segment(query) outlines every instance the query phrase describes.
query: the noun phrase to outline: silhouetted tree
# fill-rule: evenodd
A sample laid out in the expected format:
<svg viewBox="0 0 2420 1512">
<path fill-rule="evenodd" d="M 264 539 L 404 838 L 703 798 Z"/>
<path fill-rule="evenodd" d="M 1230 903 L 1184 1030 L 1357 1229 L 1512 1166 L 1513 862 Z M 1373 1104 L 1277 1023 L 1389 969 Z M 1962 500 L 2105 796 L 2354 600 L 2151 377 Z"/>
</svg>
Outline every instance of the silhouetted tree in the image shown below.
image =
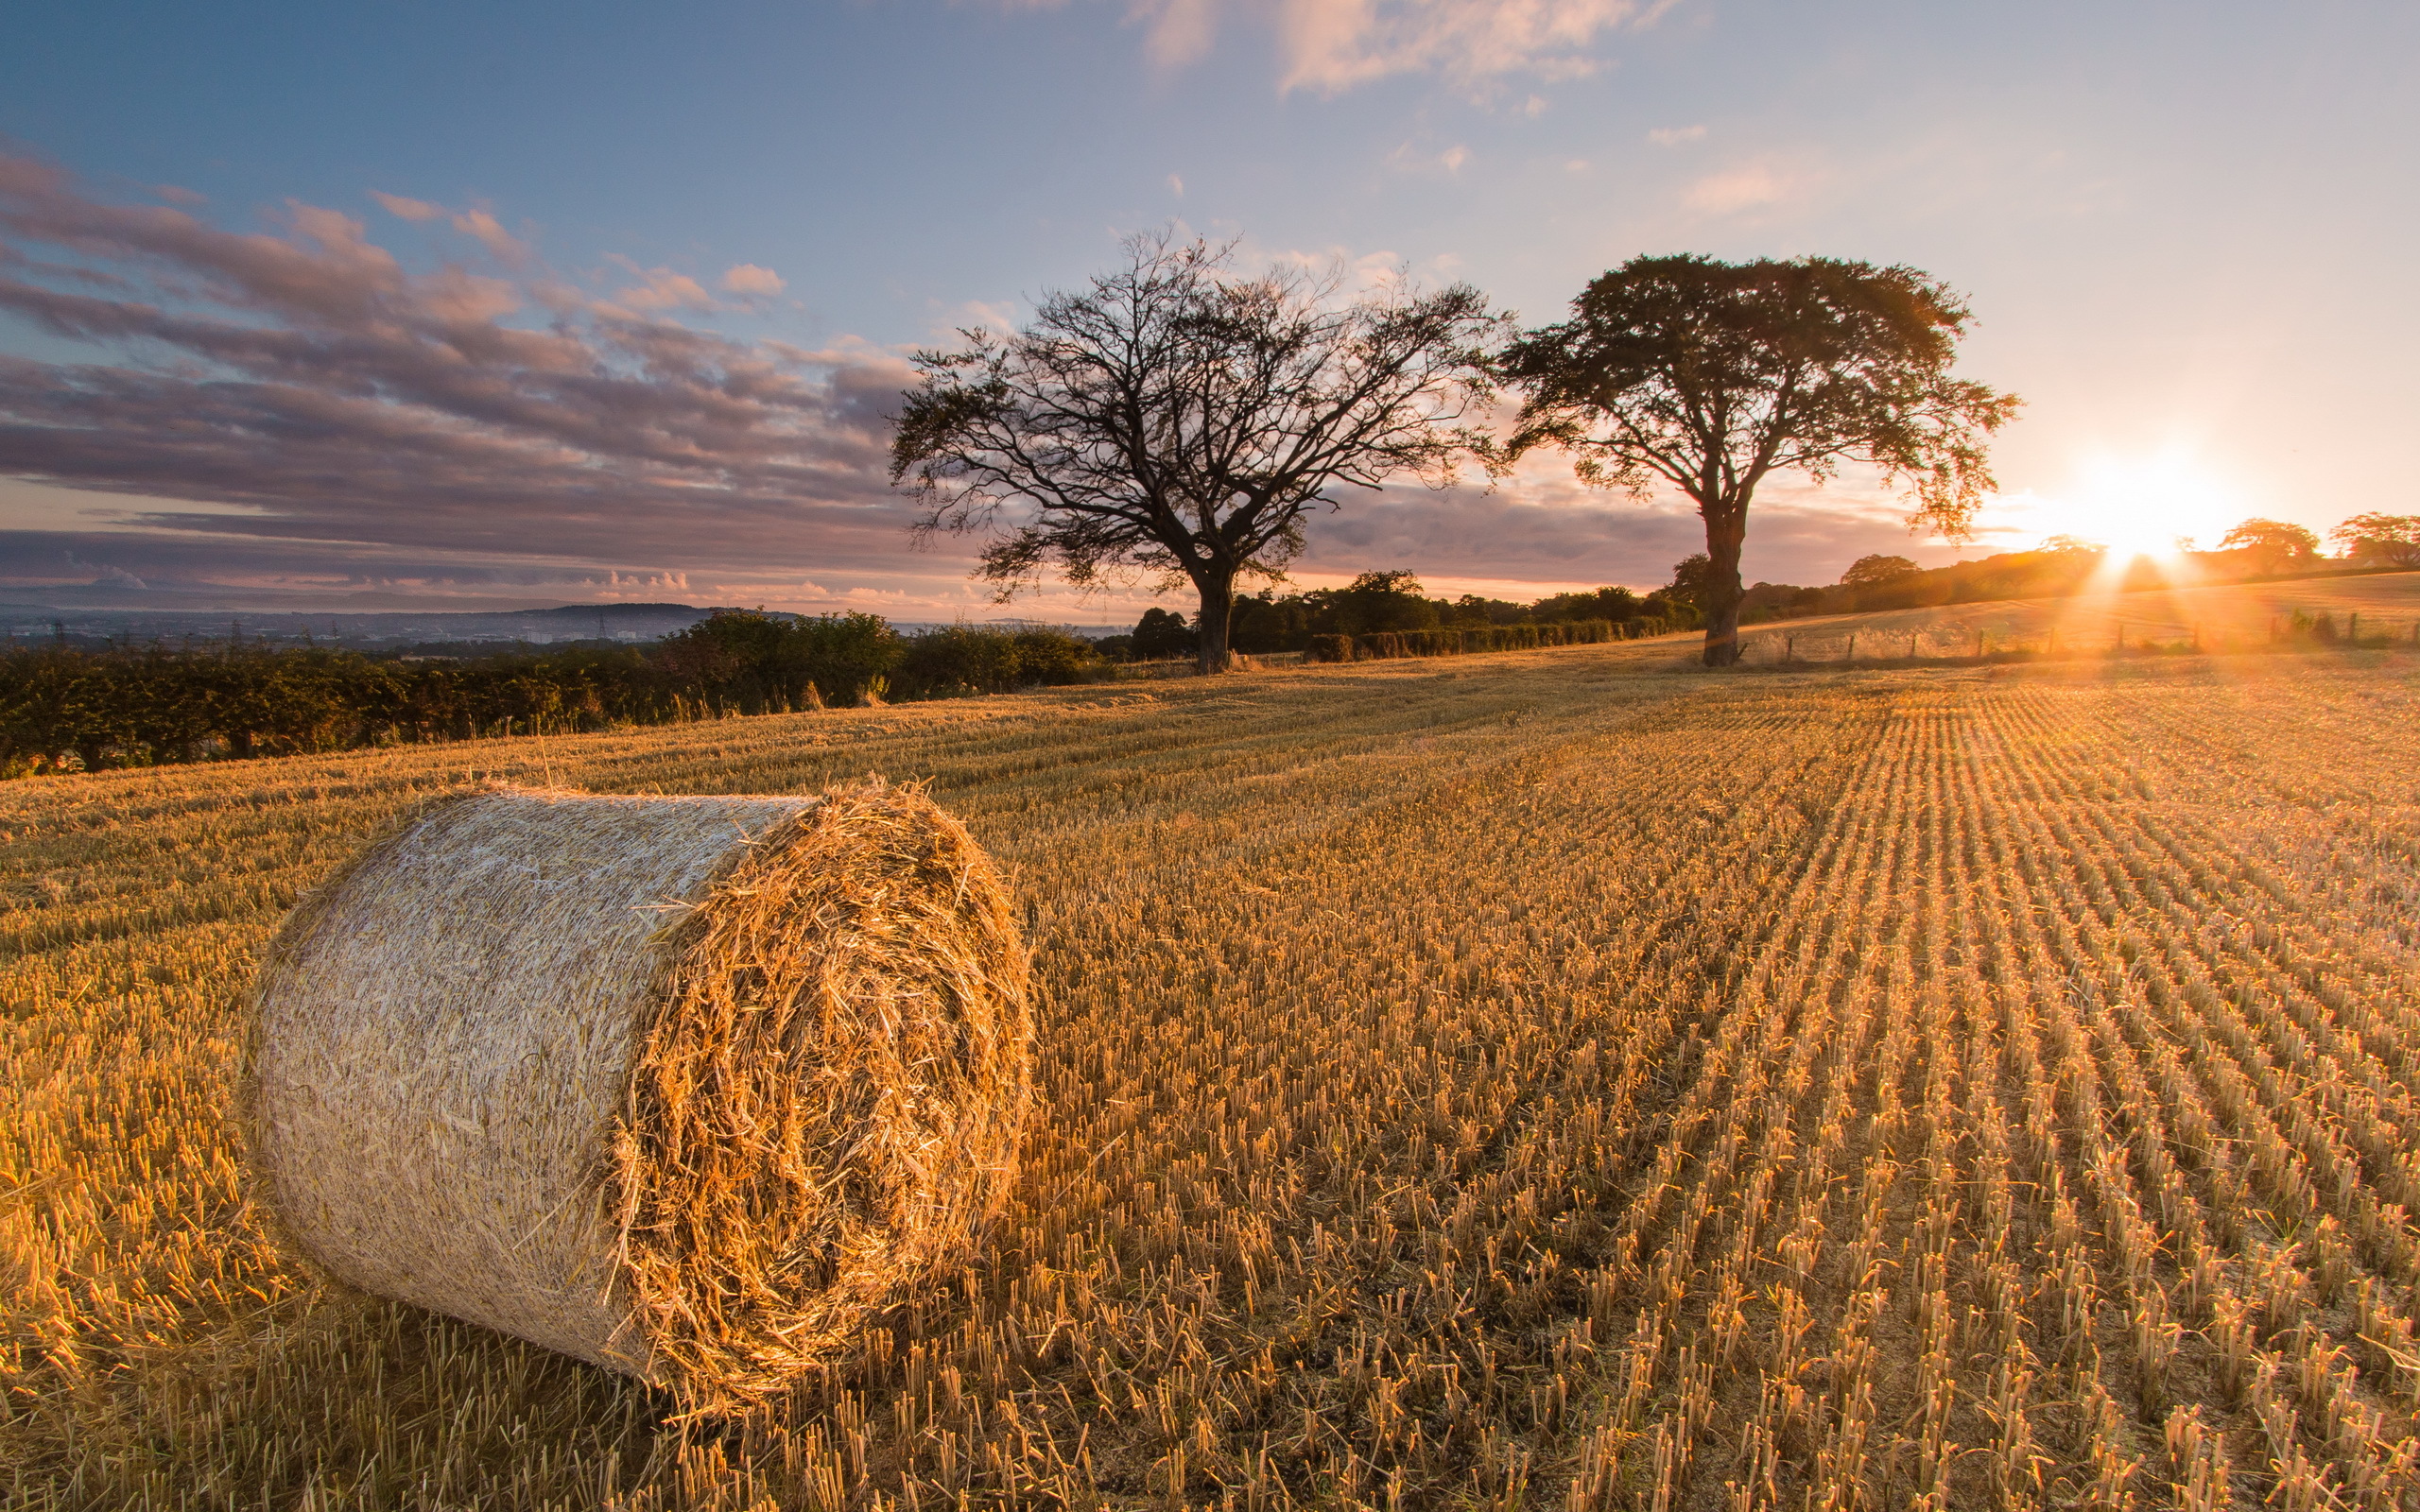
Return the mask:
<svg viewBox="0 0 2420 1512">
<path fill-rule="evenodd" d="M 2311 530 L 2298 524 L 2256 517 L 2245 520 L 2228 532 L 2221 541 L 2221 550 L 2245 552 L 2264 573 L 2280 573 L 2309 565 L 2318 559 L 2319 540 Z"/>
<path fill-rule="evenodd" d="M 1914 576 L 1922 570 L 1914 560 L 1895 555 L 1871 554 L 1858 559 L 1841 576 L 1840 584 L 1855 589 L 1878 586 Z"/>
<path fill-rule="evenodd" d="M 1671 582 L 1663 591 L 1666 597 L 1704 611 L 1717 593 L 1715 569 L 1708 554 L 1700 553 L 1685 558 L 1674 565 Z"/>
<path fill-rule="evenodd" d="M 2420 516 L 2367 512 L 2353 517 L 2337 525 L 2329 535 L 2353 559 L 2377 565 L 2406 568 L 2420 567 Z"/>
<path fill-rule="evenodd" d="M 1246 574 L 1275 577 L 1303 546 L 1305 513 L 1346 489 L 1374 490 L 1407 472 L 1443 485 L 1458 456 L 1483 442 L 1462 421 L 1491 397 L 1484 350 L 1503 327 L 1477 289 L 1459 284 L 1428 294 L 1400 283 L 1346 302 L 1339 280 L 1288 268 L 1247 279 L 1232 270 L 1230 248 L 1173 244 L 1165 235 L 1129 241 L 1126 265 L 1078 292 L 1047 295 L 1030 325 L 1011 335 L 966 330 L 963 350 L 917 353 L 923 382 L 906 394 L 892 451 L 892 482 L 910 481 L 925 507 L 916 531 L 992 531 L 978 572 L 1008 596 L 1051 565 L 1080 586 L 1115 564 L 1134 564 L 1198 590 L 1197 655 L 1202 672 L 1226 670 L 1236 584 Z"/>
<path fill-rule="evenodd" d="M 1146 610 L 1132 634 L 1133 653 L 1138 659 L 1152 660 L 1175 658 L 1193 654 L 1196 649 L 1196 635 L 1182 614 L 1154 607 Z"/>
<path fill-rule="evenodd" d="M 1344 589 L 1317 591 L 1308 595 L 1316 607 L 1315 622 L 1322 632 L 1353 635 L 1426 628 L 1438 625 L 1443 615 L 1438 606 L 1423 596 L 1423 586 L 1415 575 L 1406 569 L 1360 573 Z"/>
<path fill-rule="evenodd" d="M 1706 665 L 1732 665 L 1738 658 L 1739 559 L 1753 493 L 1771 472 L 1797 471 L 1823 482 L 1849 461 L 1870 465 L 1914 494 L 1910 525 L 1963 540 L 1982 493 L 1992 486 L 1984 439 L 2014 414 L 2018 400 L 1948 374 L 1970 313 L 1944 284 L 1918 270 L 1820 258 L 1726 264 L 1697 255 L 1637 258 L 1594 280 L 1574 302 L 1571 320 L 1528 333 L 1507 352 L 1499 369 L 1527 391 L 1518 427 L 1503 459 L 1547 441 L 1574 451 L 1582 479 L 1644 494 L 1667 482 L 1693 498 L 1705 524 L 1710 568 L 1704 600 Z"/>
</svg>

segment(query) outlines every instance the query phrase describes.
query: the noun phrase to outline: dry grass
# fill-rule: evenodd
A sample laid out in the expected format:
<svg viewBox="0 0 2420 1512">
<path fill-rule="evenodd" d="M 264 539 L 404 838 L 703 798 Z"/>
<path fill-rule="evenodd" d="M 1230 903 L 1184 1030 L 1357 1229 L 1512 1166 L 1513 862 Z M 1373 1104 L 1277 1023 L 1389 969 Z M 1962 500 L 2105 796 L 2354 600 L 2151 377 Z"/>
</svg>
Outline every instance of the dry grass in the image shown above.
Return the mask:
<svg viewBox="0 0 2420 1512">
<path fill-rule="evenodd" d="M 0 1485 L 30 1506 L 1301 1505 L 1571 1507 L 2411 1506 L 2420 1377 L 2420 679 L 2376 656 L 2163 664 L 2153 673 L 1638 676 L 1675 649 L 1629 645 L 782 718 L 547 743 L 557 778 L 607 791 L 812 791 L 869 770 L 923 778 L 1005 866 L 1040 950 L 1038 1108 L 1018 1185 L 984 1256 L 882 1323 L 778 1410 L 740 1428 L 665 1427 L 668 1400 L 624 1379 L 418 1310 L 321 1288 L 281 1263 L 241 1205 L 225 1111 L 236 1004 L 277 910 L 397 807 L 479 766 L 535 774 L 534 743 L 45 780 L 0 790 L 9 857 L 0 1252 L 9 1289 Z"/>
<path fill-rule="evenodd" d="M 2256 584 L 2226 584 L 2121 593 L 2098 588 L 2071 597 L 2005 601 L 1822 617 L 1749 627 L 1743 633 L 1745 657 L 1753 662 L 1780 660 L 1787 651 L 1803 660 L 1834 660 L 1854 652 L 1858 661 L 1907 657 L 1945 658 L 2014 648 L 2068 655 L 2104 653 L 2122 636 L 2129 646 L 2198 643 L 2212 652 L 2268 649 L 2271 630 L 2288 627 L 2295 614 L 2329 614 L 2340 633 L 2356 624 L 2364 640 L 2392 634 L 2410 651 L 2420 650 L 2420 571 Z"/>
</svg>

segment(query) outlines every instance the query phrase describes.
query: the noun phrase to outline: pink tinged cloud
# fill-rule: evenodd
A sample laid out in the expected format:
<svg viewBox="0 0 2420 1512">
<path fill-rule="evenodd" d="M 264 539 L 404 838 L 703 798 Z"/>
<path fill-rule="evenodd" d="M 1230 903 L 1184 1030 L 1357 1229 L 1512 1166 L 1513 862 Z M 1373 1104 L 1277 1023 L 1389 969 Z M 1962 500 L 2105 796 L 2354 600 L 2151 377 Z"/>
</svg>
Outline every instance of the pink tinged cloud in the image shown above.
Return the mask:
<svg viewBox="0 0 2420 1512">
<path fill-rule="evenodd" d="M 1519 73 L 1553 78 L 1584 76 L 1599 66 L 1588 51 L 1605 32 L 1651 23 L 1671 0 L 1132 0 L 1128 18 L 1144 28 L 1145 53 L 1156 67 L 1176 68 L 1197 61 L 1211 50 L 1224 12 L 1272 25 L 1279 46 L 1281 93 L 1303 89 L 1336 94 L 1390 75 L 1426 71 L 1473 84 Z"/>
<path fill-rule="evenodd" d="M 680 562 L 700 552 L 821 559 L 807 542 L 850 538 L 853 550 L 896 549 L 905 510 L 884 481 L 887 416 L 908 374 L 879 352 L 813 353 L 734 340 L 658 314 L 717 303 L 692 278 L 655 268 L 612 301 L 596 301 L 544 270 L 501 278 L 453 265 L 412 275 L 345 213 L 296 203 L 275 215 L 274 234 L 226 231 L 175 208 L 104 203 L 31 159 L 0 156 L 0 307 L 94 352 L 88 362 L 44 362 L 0 354 L 0 473 L 73 487 L 250 507 L 155 517 L 182 530 L 298 540 Z M 379 202 L 406 219 L 446 219 L 500 251 L 493 216 Z M 21 246 L 61 248 L 94 266 L 85 275 L 18 252 Z"/>
<path fill-rule="evenodd" d="M 720 281 L 721 287 L 727 292 L 746 297 L 770 297 L 780 295 L 786 287 L 786 282 L 773 270 L 751 264 L 740 264 L 725 271 Z"/>
<path fill-rule="evenodd" d="M 509 265 L 519 266 L 529 256 L 529 248 L 504 229 L 490 212 L 482 208 L 474 209 L 452 216 L 451 224 L 458 231 L 477 240 L 493 255 Z"/>
<path fill-rule="evenodd" d="M 1789 201 L 1802 197 L 1813 185 L 1812 176 L 1761 163 L 1750 163 L 1708 175 L 1691 183 L 1683 193 L 1684 204 L 1692 211 L 1714 215 L 1734 215 Z"/>
<path fill-rule="evenodd" d="M 622 287 L 611 296 L 612 304 L 620 312 L 685 309 L 710 311 L 720 308 L 713 296 L 692 277 L 667 267 L 642 269 L 626 258 L 613 258 L 640 279 L 639 283 Z"/>
<path fill-rule="evenodd" d="M 443 217 L 446 214 L 442 207 L 432 203 L 372 190 L 370 197 L 391 215 L 409 222 L 423 222 Z"/>
<path fill-rule="evenodd" d="M 431 202 L 372 191 L 370 197 L 396 217 L 414 223 L 444 219 L 458 232 L 479 242 L 493 255 L 509 266 L 519 266 L 530 256 L 530 248 L 508 232 L 486 208 L 478 207 L 457 213 Z"/>
</svg>

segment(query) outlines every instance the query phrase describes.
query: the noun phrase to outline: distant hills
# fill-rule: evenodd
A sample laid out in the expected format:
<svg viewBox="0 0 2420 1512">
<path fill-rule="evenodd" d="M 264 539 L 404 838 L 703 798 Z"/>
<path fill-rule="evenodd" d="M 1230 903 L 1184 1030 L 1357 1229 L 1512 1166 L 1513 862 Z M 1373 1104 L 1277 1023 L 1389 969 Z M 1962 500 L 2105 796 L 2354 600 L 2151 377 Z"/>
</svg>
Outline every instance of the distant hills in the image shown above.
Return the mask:
<svg viewBox="0 0 2420 1512">
<path fill-rule="evenodd" d="M 0 633 L 8 644 L 60 638 L 78 644 L 244 641 L 277 645 L 319 644 L 387 652 L 435 644 L 544 645 L 585 642 L 645 644 L 674 634 L 722 610 L 670 602 L 575 605 L 515 611 L 245 612 L 193 610 L 87 609 L 0 602 Z M 1080 635 L 1100 635 L 1098 627 L 1055 627 Z M 925 627 L 925 622 L 891 622 L 906 632 Z M 776 618 L 803 617 L 769 610 Z"/>
<path fill-rule="evenodd" d="M 369 649 L 430 642 L 545 644 L 579 641 L 642 643 L 674 634 L 714 612 L 714 609 L 669 603 L 626 603 L 510 611 L 270 612 L 255 613 L 180 610 L 81 609 L 0 603 L 0 628 L 14 642 L 62 635 L 73 641 L 165 642 L 242 640 L 279 644 L 320 644 Z"/>
</svg>

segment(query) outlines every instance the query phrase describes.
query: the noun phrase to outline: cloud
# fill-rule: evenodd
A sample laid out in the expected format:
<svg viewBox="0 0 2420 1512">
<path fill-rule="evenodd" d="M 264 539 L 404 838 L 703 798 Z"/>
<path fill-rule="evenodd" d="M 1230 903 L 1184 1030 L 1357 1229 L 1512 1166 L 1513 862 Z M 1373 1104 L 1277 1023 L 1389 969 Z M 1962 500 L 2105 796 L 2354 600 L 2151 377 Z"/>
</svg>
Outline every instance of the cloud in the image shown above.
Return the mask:
<svg viewBox="0 0 2420 1512">
<path fill-rule="evenodd" d="M 172 184 L 155 185 L 153 192 L 162 199 L 180 205 L 199 205 L 207 202 L 207 197 L 194 190 Z"/>
<path fill-rule="evenodd" d="M 1703 124 L 1684 127 L 1653 129 L 1648 132 L 1647 140 L 1653 146 L 1668 148 L 1702 140 L 1705 137 L 1707 129 Z"/>
<path fill-rule="evenodd" d="M 1471 156 L 1467 146 L 1458 144 L 1437 152 L 1432 152 L 1406 141 L 1390 154 L 1387 161 L 1389 166 L 1400 172 L 1416 173 L 1441 172 L 1449 176 L 1456 174 Z"/>
<path fill-rule="evenodd" d="M 507 232 L 490 212 L 481 207 L 453 215 L 451 222 L 456 229 L 476 239 L 500 260 L 516 266 L 527 258 L 529 248 Z"/>
<path fill-rule="evenodd" d="M 417 223 L 443 217 L 447 214 L 442 207 L 433 203 L 373 190 L 369 196 L 390 214 L 402 219 Z"/>
<path fill-rule="evenodd" d="M 1518 74 L 1556 79 L 1585 76 L 1600 65 L 1589 51 L 1602 32 L 1651 24 L 1673 0 L 1130 0 L 1128 18 L 1144 28 L 1146 53 L 1155 65 L 1169 69 L 1197 61 L 1210 51 L 1224 9 L 1272 26 L 1278 45 L 1281 92 L 1310 90 L 1332 94 L 1398 73 L 1436 73 L 1473 85 Z"/>
<path fill-rule="evenodd" d="M 786 286 L 785 281 L 773 270 L 751 264 L 740 264 L 727 270 L 720 279 L 720 285 L 725 291 L 743 296 L 769 297 L 780 295 Z"/>
<path fill-rule="evenodd" d="M 1683 193 L 1683 204 L 1692 211 L 1714 215 L 1733 215 L 1800 199 L 1815 186 L 1819 177 L 1811 172 L 1789 169 L 1772 163 L 1758 163 L 1739 165 L 1706 176 L 1692 182 Z"/>
<path fill-rule="evenodd" d="M 90 586 L 145 591 L 148 586 L 140 576 L 114 564 L 107 562 L 87 562 L 79 559 L 73 549 L 61 551 L 60 557 L 66 570 L 76 576 L 93 575 Z"/>
<path fill-rule="evenodd" d="M 629 259 L 616 256 L 612 259 L 638 276 L 642 282 L 615 291 L 611 300 L 620 312 L 685 309 L 709 312 L 720 307 L 711 294 L 691 276 L 663 266 L 642 270 Z"/>
<path fill-rule="evenodd" d="M 1554 78 L 1583 76 L 1599 66 L 1586 51 L 1600 32 L 1644 19 L 1641 6 L 1630 0 L 1401 0 L 1394 5 L 1369 0 L 1280 0 L 1278 26 L 1285 67 L 1280 89 L 1309 88 L 1332 94 L 1398 72 L 1436 72 L 1471 81 L 1521 72 Z"/>
<path fill-rule="evenodd" d="M 934 335 L 945 344 L 959 332 L 967 330 L 983 330 L 1004 335 L 1011 333 L 1016 327 L 1017 307 L 1011 301 L 989 301 L 969 300 L 960 303 L 932 328 Z"/>
<path fill-rule="evenodd" d="M 1704 524 L 1686 502 L 1671 495 L 1642 505 L 1617 493 L 1584 487 L 1555 458 L 1544 457 L 1493 493 L 1469 485 L 1440 490 L 1415 487 L 1390 487 L 1374 500 L 1315 517 L 1295 575 L 1309 579 L 1400 566 L 1441 580 L 1482 577 L 1508 584 L 1655 587 L 1668 581 L 1673 562 L 1705 548 Z M 1905 506 L 1840 485 L 1826 490 L 1786 476 L 1762 487 L 1749 528 L 1742 569 L 1748 578 L 1802 584 L 1830 583 L 1858 556 L 1879 551 L 1946 562 L 1954 553 L 1911 540 L 1904 525 Z"/>
<path fill-rule="evenodd" d="M 0 354 L 0 510 L 24 478 L 95 501 L 91 511 L 9 509 L 0 535 L 0 586 L 61 596 L 146 593 L 190 606 L 682 598 L 813 609 L 864 601 L 910 618 L 998 613 L 967 574 L 973 542 L 906 551 L 912 505 L 887 486 L 889 421 L 912 372 L 895 354 L 846 337 L 816 349 L 733 338 L 693 322 L 690 311 L 716 303 L 694 278 L 624 262 L 631 287 L 615 298 L 544 266 L 500 269 L 467 243 L 464 262 L 409 270 L 345 213 L 289 202 L 260 231 L 225 228 L 171 206 L 105 202 L 44 163 L 0 155 L 0 311 L 72 346 L 66 358 Z M 1405 565 L 1437 579 L 1655 584 L 1703 539 L 1694 515 L 1580 488 L 1558 463 L 1524 473 L 1495 493 L 1397 489 L 1310 520 L 1306 575 Z M 1827 498 L 1767 485 L 1750 535 L 1751 576 L 1824 582 L 1866 551 L 1910 551 L 1894 508 L 1859 505 L 1845 482 Z M 1336 269 L 1347 289 L 1383 284 L 1404 273 L 1394 253 L 1247 249 L 1253 262 Z M 1132 623 L 1136 596 L 1084 599 L 1053 590 L 1019 611 L 1092 623 Z M 965 304 L 944 323 L 1008 326 L 1015 306 Z"/>
<path fill-rule="evenodd" d="M 343 212 L 289 202 L 265 232 L 226 230 L 176 208 L 101 201 L 48 164 L 0 155 L 0 309 L 83 350 L 80 361 L 0 354 L 0 475 L 159 501 L 117 524 L 190 555 L 210 540 L 334 563 L 404 553 L 414 571 L 514 561 L 532 571 L 680 572 L 711 560 L 821 572 L 898 556 L 907 507 L 886 485 L 888 415 L 909 373 L 895 356 L 846 343 L 826 353 L 736 340 L 664 314 L 716 304 L 695 280 L 659 267 L 605 301 L 545 270 L 500 278 L 455 265 L 411 273 Z M 90 269 L 71 269 L 15 250 L 39 246 L 69 251 Z M 458 226 L 502 229 L 482 211 L 444 215 Z M 171 571 L 128 569 L 155 584 Z"/>
<path fill-rule="evenodd" d="M 369 196 L 391 215 L 405 220 L 417 223 L 445 218 L 458 231 L 480 242 L 492 254 L 510 266 L 519 266 L 529 256 L 529 247 L 507 232 L 489 211 L 481 206 L 460 213 L 450 212 L 442 205 L 372 190 Z"/>
<path fill-rule="evenodd" d="M 1216 32 L 1218 0 L 1148 0 L 1135 8 L 1137 14 L 1147 16 L 1146 53 L 1155 65 L 1164 68 L 1180 67 L 1195 61 L 1208 52 Z"/>
</svg>

